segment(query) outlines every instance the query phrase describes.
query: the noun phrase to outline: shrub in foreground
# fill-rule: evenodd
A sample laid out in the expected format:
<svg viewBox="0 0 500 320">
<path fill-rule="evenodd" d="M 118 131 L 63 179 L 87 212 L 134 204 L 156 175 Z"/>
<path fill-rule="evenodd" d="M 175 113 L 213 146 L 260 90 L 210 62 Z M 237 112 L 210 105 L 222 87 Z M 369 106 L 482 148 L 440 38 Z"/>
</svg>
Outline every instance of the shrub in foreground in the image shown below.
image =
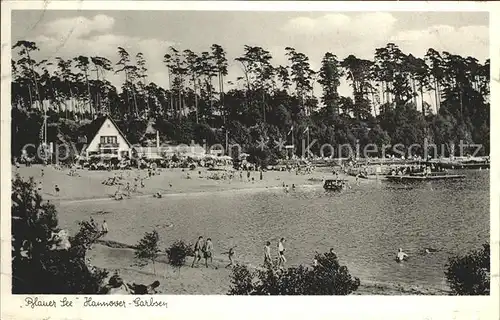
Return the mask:
<svg viewBox="0 0 500 320">
<path fill-rule="evenodd" d="M 275 270 L 271 268 L 257 270 L 253 272 L 246 266 L 238 265 L 233 268 L 231 279 L 231 286 L 229 291 L 229 295 L 347 295 L 357 290 L 360 284 L 359 278 L 352 277 L 346 267 L 340 265 L 335 254 L 332 253 L 316 254 L 318 265 L 311 268 L 301 266 L 288 268 L 287 270 Z"/>
<path fill-rule="evenodd" d="M 181 240 L 178 240 L 171 245 L 166 251 L 168 258 L 169 264 L 174 267 L 178 267 L 179 268 L 184 265 L 187 257 L 188 256 L 194 255 L 193 251 L 190 245 Z"/>
<path fill-rule="evenodd" d="M 65 231 L 58 228 L 57 212 L 54 205 L 43 202 L 42 197 L 36 191 L 36 187 L 33 179 L 24 182 L 18 174 L 12 182 L 11 230 L 12 234 L 12 293 L 17 294 L 93 294 L 98 293 L 103 284 L 103 280 L 107 275 L 107 271 L 98 269 L 89 270 L 85 260 L 85 256 L 87 248 L 84 244 L 91 245 L 95 240 L 94 235 L 88 232 L 83 223 L 77 236 L 70 238 Z"/>
<path fill-rule="evenodd" d="M 159 236 L 157 231 L 153 230 L 152 232 L 146 232 L 143 238 L 139 242 L 136 246 L 135 253 L 136 264 L 141 267 L 145 266 L 150 262 L 152 263 L 153 267 L 154 274 L 156 275 L 155 263 L 158 258 L 160 252 L 159 247 Z"/>
<path fill-rule="evenodd" d="M 489 295 L 490 291 L 490 246 L 488 243 L 483 245 L 483 248 L 479 250 L 474 250 L 463 256 L 456 256 L 449 258 L 449 259 L 445 273 L 447 281 L 453 293 L 457 295 Z"/>
</svg>

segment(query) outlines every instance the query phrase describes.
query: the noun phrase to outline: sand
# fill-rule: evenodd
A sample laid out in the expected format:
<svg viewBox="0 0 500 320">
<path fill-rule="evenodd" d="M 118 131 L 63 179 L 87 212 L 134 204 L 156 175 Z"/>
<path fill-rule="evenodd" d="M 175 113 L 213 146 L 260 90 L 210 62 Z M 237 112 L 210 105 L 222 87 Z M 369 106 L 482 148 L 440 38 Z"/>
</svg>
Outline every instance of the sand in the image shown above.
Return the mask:
<svg viewBox="0 0 500 320">
<path fill-rule="evenodd" d="M 129 182 L 132 188 L 135 184 L 134 177 L 144 178 L 144 188 L 140 188 L 140 181 L 136 192 L 132 192 L 131 197 L 150 196 L 160 191 L 163 195 L 172 194 L 179 194 L 203 192 L 218 192 L 230 190 L 254 190 L 274 188 L 282 188 L 282 184 L 301 186 L 321 186 L 322 180 L 335 178 L 329 168 L 320 169 L 310 174 L 297 174 L 280 171 L 268 171 L 263 173 L 263 180 L 259 180 L 259 172 L 252 172 L 249 182 L 246 177 L 246 172 L 243 173 L 243 177 L 241 181 L 238 172 L 232 180 L 218 180 L 208 179 L 207 176 L 215 174 L 215 171 L 207 171 L 205 168 L 181 172 L 181 169 L 162 169 L 160 174 L 148 178 L 148 170 L 123 170 L 123 185 Z M 13 168 L 13 174 L 18 173 L 24 178 L 34 177 L 36 182 L 42 181 L 42 195 L 44 199 L 51 199 L 63 202 L 68 201 L 112 198 L 117 190 L 117 186 L 107 186 L 101 183 L 106 179 L 114 176 L 119 171 L 98 171 L 78 170 L 79 177 L 73 177 L 68 175 L 69 170 L 57 170 L 49 166 L 45 167 L 36 165 L 29 167 Z M 349 180 L 351 183 L 355 183 L 355 178 L 350 176 L 340 176 L 340 178 Z M 360 179 L 358 183 L 367 183 L 371 180 Z M 57 194 L 55 190 L 55 185 L 59 185 L 60 190 Z M 41 176 L 42 167 L 45 175 Z M 186 178 L 189 172 L 190 179 Z M 201 170 L 201 176 L 197 172 Z M 124 191 L 124 186 L 120 189 Z M 253 176 L 254 181 L 250 180 Z"/>
<path fill-rule="evenodd" d="M 230 284 L 231 268 L 225 268 L 229 262 L 228 257 L 215 256 L 211 265 L 205 267 L 203 258 L 194 268 L 190 267 L 194 257 L 188 257 L 185 266 L 180 268 L 174 268 L 167 264 L 167 259 L 165 255 L 160 256 L 155 265 L 155 272 L 151 263 L 143 268 L 134 267 L 134 250 L 125 248 L 111 248 L 105 245 L 97 244 L 89 251 L 88 256 L 91 260 L 93 265 L 107 269 L 112 274 L 115 270 L 119 270 L 120 274 L 125 281 L 145 284 L 149 284 L 156 280 L 160 280 L 159 294 L 184 294 L 188 295 L 197 294 L 219 294 L 224 295 L 229 292 Z M 410 287 L 394 283 L 383 283 L 366 281 L 362 280 L 361 285 L 353 295 L 447 295 L 449 292 L 414 286 Z M 239 262 L 236 256 L 235 262 Z"/>
</svg>

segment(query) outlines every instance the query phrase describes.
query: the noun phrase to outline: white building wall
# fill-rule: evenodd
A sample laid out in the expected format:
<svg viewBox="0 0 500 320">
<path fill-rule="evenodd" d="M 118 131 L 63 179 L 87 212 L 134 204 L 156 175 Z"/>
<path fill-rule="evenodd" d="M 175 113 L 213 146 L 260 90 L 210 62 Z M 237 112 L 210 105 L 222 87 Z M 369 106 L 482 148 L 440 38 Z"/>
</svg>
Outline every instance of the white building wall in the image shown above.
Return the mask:
<svg viewBox="0 0 500 320">
<path fill-rule="evenodd" d="M 96 135 L 90 143 L 87 148 L 87 152 L 99 152 L 99 145 L 101 140 L 100 136 L 116 136 L 118 145 L 118 157 L 121 158 L 122 151 L 126 151 L 130 154 L 130 149 L 127 143 L 118 130 L 110 120 L 111 119 L 106 119 L 105 121 L 99 130 Z"/>
</svg>

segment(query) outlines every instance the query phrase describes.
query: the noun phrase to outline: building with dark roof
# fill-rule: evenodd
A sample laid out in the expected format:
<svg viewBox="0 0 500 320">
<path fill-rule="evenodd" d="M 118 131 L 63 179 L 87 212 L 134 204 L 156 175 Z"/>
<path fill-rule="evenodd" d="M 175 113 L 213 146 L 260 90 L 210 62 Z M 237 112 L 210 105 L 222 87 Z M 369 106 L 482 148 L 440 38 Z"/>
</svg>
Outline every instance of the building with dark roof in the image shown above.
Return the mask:
<svg viewBox="0 0 500 320">
<path fill-rule="evenodd" d="M 115 157 L 119 159 L 126 157 L 130 157 L 131 149 L 131 145 L 127 140 L 125 136 L 112 118 L 106 115 L 95 119 L 87 126 L 86 135 L 86 139 L 88 144 L 85 150 L 86 156 L 99 155 L 105 155 L 108 157 Z"/>
</svg>

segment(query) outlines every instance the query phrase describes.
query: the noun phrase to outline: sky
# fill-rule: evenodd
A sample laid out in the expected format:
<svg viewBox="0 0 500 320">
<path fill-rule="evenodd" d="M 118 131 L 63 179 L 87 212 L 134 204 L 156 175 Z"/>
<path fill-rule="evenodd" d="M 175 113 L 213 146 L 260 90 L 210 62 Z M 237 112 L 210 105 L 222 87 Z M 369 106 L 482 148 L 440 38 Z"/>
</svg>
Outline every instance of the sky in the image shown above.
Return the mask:
<svg viewBox="0 0 500 320">
<path fill-rule="evenodd" d="M 228 82 L 242 75 L 242 68 L 234 59 L 243 54 L 244 44 L 260 46 L 272 53 L 274 65 L 287 64 L 284 47 L 291 46 L 309 57 L 313 69 L 317 70 L 324 54 L 329 51 L 342 59 L 353 53 L 357 58 L 372 59 L 376 48 L 383 47 L 390 42 L 397 44 L 404 53 L 422 57 L 429 48 L 477 58 L 482 63 L 489 57 L 489 13 L 473 12 L 291 12 L 145 11 L 94 11 L 84 10 L 62 11 L 20 10 L 12 12 L 12 43 L 21 40 L 35 41 L 40 49 L 35 58 L 40 59 L 52 59 L 56 57 L 70 58 L 80 55 L 105 56 L 114 63 L 118 62 L 117 46 L 124 47 L 133 58 L 139 51 L 143 53 L 147 61 L 149 80 L 163 87 L 168 88 L 168 79 L 163 56 L 172 45 L 180 50 L 189 49 L 195 52 L 208 51 L 212 44 L 218 43 L 226 50 L 229 63 Z M 350 95 L 351 90 L 344 80 L 339 89 L 341 95 Z M 109 74 L 107 78 L 115 85 L 120 85 L 121 77 Z M 319 86 L 314 90 L 319 94 Z"/>
</svg>

